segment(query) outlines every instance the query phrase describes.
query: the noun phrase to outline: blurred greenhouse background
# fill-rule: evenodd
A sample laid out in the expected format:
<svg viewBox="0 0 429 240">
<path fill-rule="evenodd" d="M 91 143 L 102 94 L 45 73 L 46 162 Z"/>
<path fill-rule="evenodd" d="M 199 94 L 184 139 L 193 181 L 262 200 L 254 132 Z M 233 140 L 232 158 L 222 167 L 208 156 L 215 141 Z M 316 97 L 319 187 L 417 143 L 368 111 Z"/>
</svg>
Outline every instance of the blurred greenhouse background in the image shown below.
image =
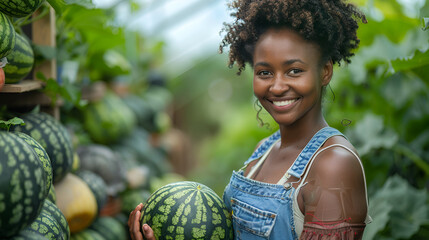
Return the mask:
<svg viewBox="0 0 429 240">
<path fill-rule="evenodd" d="M 55 10 L 55 46 L 47 46 L 33 42 L 36 67 L 47 61 L 55 62 L 53 77 L 37 71 L 30 77 L 45 82 L 40 90 L 53 100 L 41 108 L 59 110 L 56 116 L 71 134 L 77 157 L 73 158 L 73 172 L 85 167 L 84 160 L 86 147 L 95 145 L 120 156 L 109 158 L 115 165 L 100 156 L 101 163 L 92 162 L 94 170 L 111 173 L 115 184 L 105 206 L 99 206 L 97 216 L 121 213 L 120 218 L 125 227 L 129 212 L 160 185 L 185 179 L 200 182 L 208 186 L 221 196 L 233 170 L 239 169 L 261 139 L 276 131 L 276 125 L 266 112 L 261 116 L 269 126 L 258 126 L 252 86 L 252 72 L 250 66 L 238 77 L 236 68 L 227 68 L 227 52 L 219 54 L 223 23 L 231 21 L 226 0 L 48 0 L 40 8 L 38 14 L 47 17 Z M 350 64 L 335 68 L 333 79 L 324 99 L 324 114 L 329 124 L 343 132 L 357 148 L 365 168 L 369 195 L 369 211 L 374 221 L 366 228 L 364 240 L 429 239 L 429 0 L 349 0 L 361 8 L 368 18 L 368 24 L 362 24 L 358 32 L 361 43 Z M 29 19 L 14 18 L 12 23 L 19 33 L 28 34 Z M 6 104 L 0 104 L 0 120 L 7 120 L 3 114 L 13 105 L 5 92 Z"/>
</svg>

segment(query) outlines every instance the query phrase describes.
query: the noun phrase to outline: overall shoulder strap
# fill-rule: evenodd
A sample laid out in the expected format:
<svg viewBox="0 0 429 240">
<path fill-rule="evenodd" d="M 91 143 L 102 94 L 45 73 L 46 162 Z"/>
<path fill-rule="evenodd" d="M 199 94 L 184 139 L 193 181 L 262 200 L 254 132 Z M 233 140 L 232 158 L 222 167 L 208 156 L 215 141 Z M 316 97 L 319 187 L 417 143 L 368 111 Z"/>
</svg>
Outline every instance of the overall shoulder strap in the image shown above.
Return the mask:
<svg viewBox="0 0 429 240">
<path fill-rule="evenodd" d="M 255 160 L 261 157 L 279 138 L 280 140 L 280 132 L 279 130 L 274 133 L 257 148 L 244 164 L 245 165 L 246 165 Z"/>
<path fill-rule="evenodd" d="M 312 138 L 301 152 L 293 164 L 287 172 L 288 174 L 296 177 L 297 178 L 301 178 L 302 175 L 308 164 L 310 160 L 317 151 L 323 144 L 328 139 L 333 136 L 345 136 L 341 132 L 334 128 L 330 127 L 325 127 L 317 132 Z"/>
</svg>

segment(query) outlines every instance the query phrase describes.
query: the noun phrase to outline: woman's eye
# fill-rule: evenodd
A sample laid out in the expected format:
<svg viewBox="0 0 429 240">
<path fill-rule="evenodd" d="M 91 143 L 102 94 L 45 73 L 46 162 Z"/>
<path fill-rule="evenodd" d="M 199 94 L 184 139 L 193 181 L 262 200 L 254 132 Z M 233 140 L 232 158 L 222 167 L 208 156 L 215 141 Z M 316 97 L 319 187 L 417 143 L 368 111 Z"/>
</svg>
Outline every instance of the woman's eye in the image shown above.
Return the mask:
<svg viewBox="0 0 429 240">
<path fill-rule="evenodd" d="M 264 71 L 260 71 L 259 70 L 258 75 L 263 76 L 267 76 L 271 74 L 269 71 L 266 71 L 262 70 Z"/>
<path fill-rule="evenodd" d="M 294 75 L 298 74 L 304 71 L 300 70 L 301 69 L 293 69 L 289 71 L 289 74 Z"/>
</svg>

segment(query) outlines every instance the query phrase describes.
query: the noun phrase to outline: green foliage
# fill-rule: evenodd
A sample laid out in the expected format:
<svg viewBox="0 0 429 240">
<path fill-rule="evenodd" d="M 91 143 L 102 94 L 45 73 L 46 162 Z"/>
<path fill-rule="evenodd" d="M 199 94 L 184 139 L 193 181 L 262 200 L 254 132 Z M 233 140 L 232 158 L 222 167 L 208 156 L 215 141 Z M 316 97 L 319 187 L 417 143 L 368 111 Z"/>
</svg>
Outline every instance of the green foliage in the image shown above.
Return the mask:
<svg viewBox="0 0 429 240">
<path fill-rule="evenodd" d="M 0 129 L 7 129 L 5 130 L 9 131 L 10 127 L 14 125 L 25 125 L 24 121 L 20 118 L 16 117 L 13 117 L 13 118 L 6 121 L 2 120 L 0 120 Z"/>
</svg>

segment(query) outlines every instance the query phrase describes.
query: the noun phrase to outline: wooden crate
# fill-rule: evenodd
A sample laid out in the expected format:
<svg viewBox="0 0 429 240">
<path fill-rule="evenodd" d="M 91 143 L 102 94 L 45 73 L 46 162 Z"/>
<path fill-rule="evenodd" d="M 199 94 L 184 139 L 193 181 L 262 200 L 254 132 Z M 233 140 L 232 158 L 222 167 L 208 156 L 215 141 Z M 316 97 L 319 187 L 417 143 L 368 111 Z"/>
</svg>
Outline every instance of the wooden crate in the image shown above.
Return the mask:
<svg viewBox="0 0 429 240">
<path fill-rule="evenodd" d="M 56 79 L 57 77 L 57 69 L 55 60 L 50 60 L 42 63 L 32 70 L 32 74 L 26 79 L 16 84 L 5 84 L 0 93 L 0 106 L 6 105 L 8 108 L 17 111 L 26 111 L 38 105 L 40 105 L 42 111 L 44 111 L 59 119 L 59 107 L 62 101 L 59 101 L 53 106 L 51 99 L 42 92 L 43 84 L 41 81 L 37 80 L 35 76 L 38 72 L 42 72 L 46 77 Z M 55 14 L 54 10 L 51 7 L 49 14 L 39 19 L 31 24 L 26 31 L 32 42 L 38 45 L 54 47 L 56 46 L 56 37 Z M 39 16 L 39 11 L 36 11 L 33 15 L 35 18 Z"/>
</svg>

